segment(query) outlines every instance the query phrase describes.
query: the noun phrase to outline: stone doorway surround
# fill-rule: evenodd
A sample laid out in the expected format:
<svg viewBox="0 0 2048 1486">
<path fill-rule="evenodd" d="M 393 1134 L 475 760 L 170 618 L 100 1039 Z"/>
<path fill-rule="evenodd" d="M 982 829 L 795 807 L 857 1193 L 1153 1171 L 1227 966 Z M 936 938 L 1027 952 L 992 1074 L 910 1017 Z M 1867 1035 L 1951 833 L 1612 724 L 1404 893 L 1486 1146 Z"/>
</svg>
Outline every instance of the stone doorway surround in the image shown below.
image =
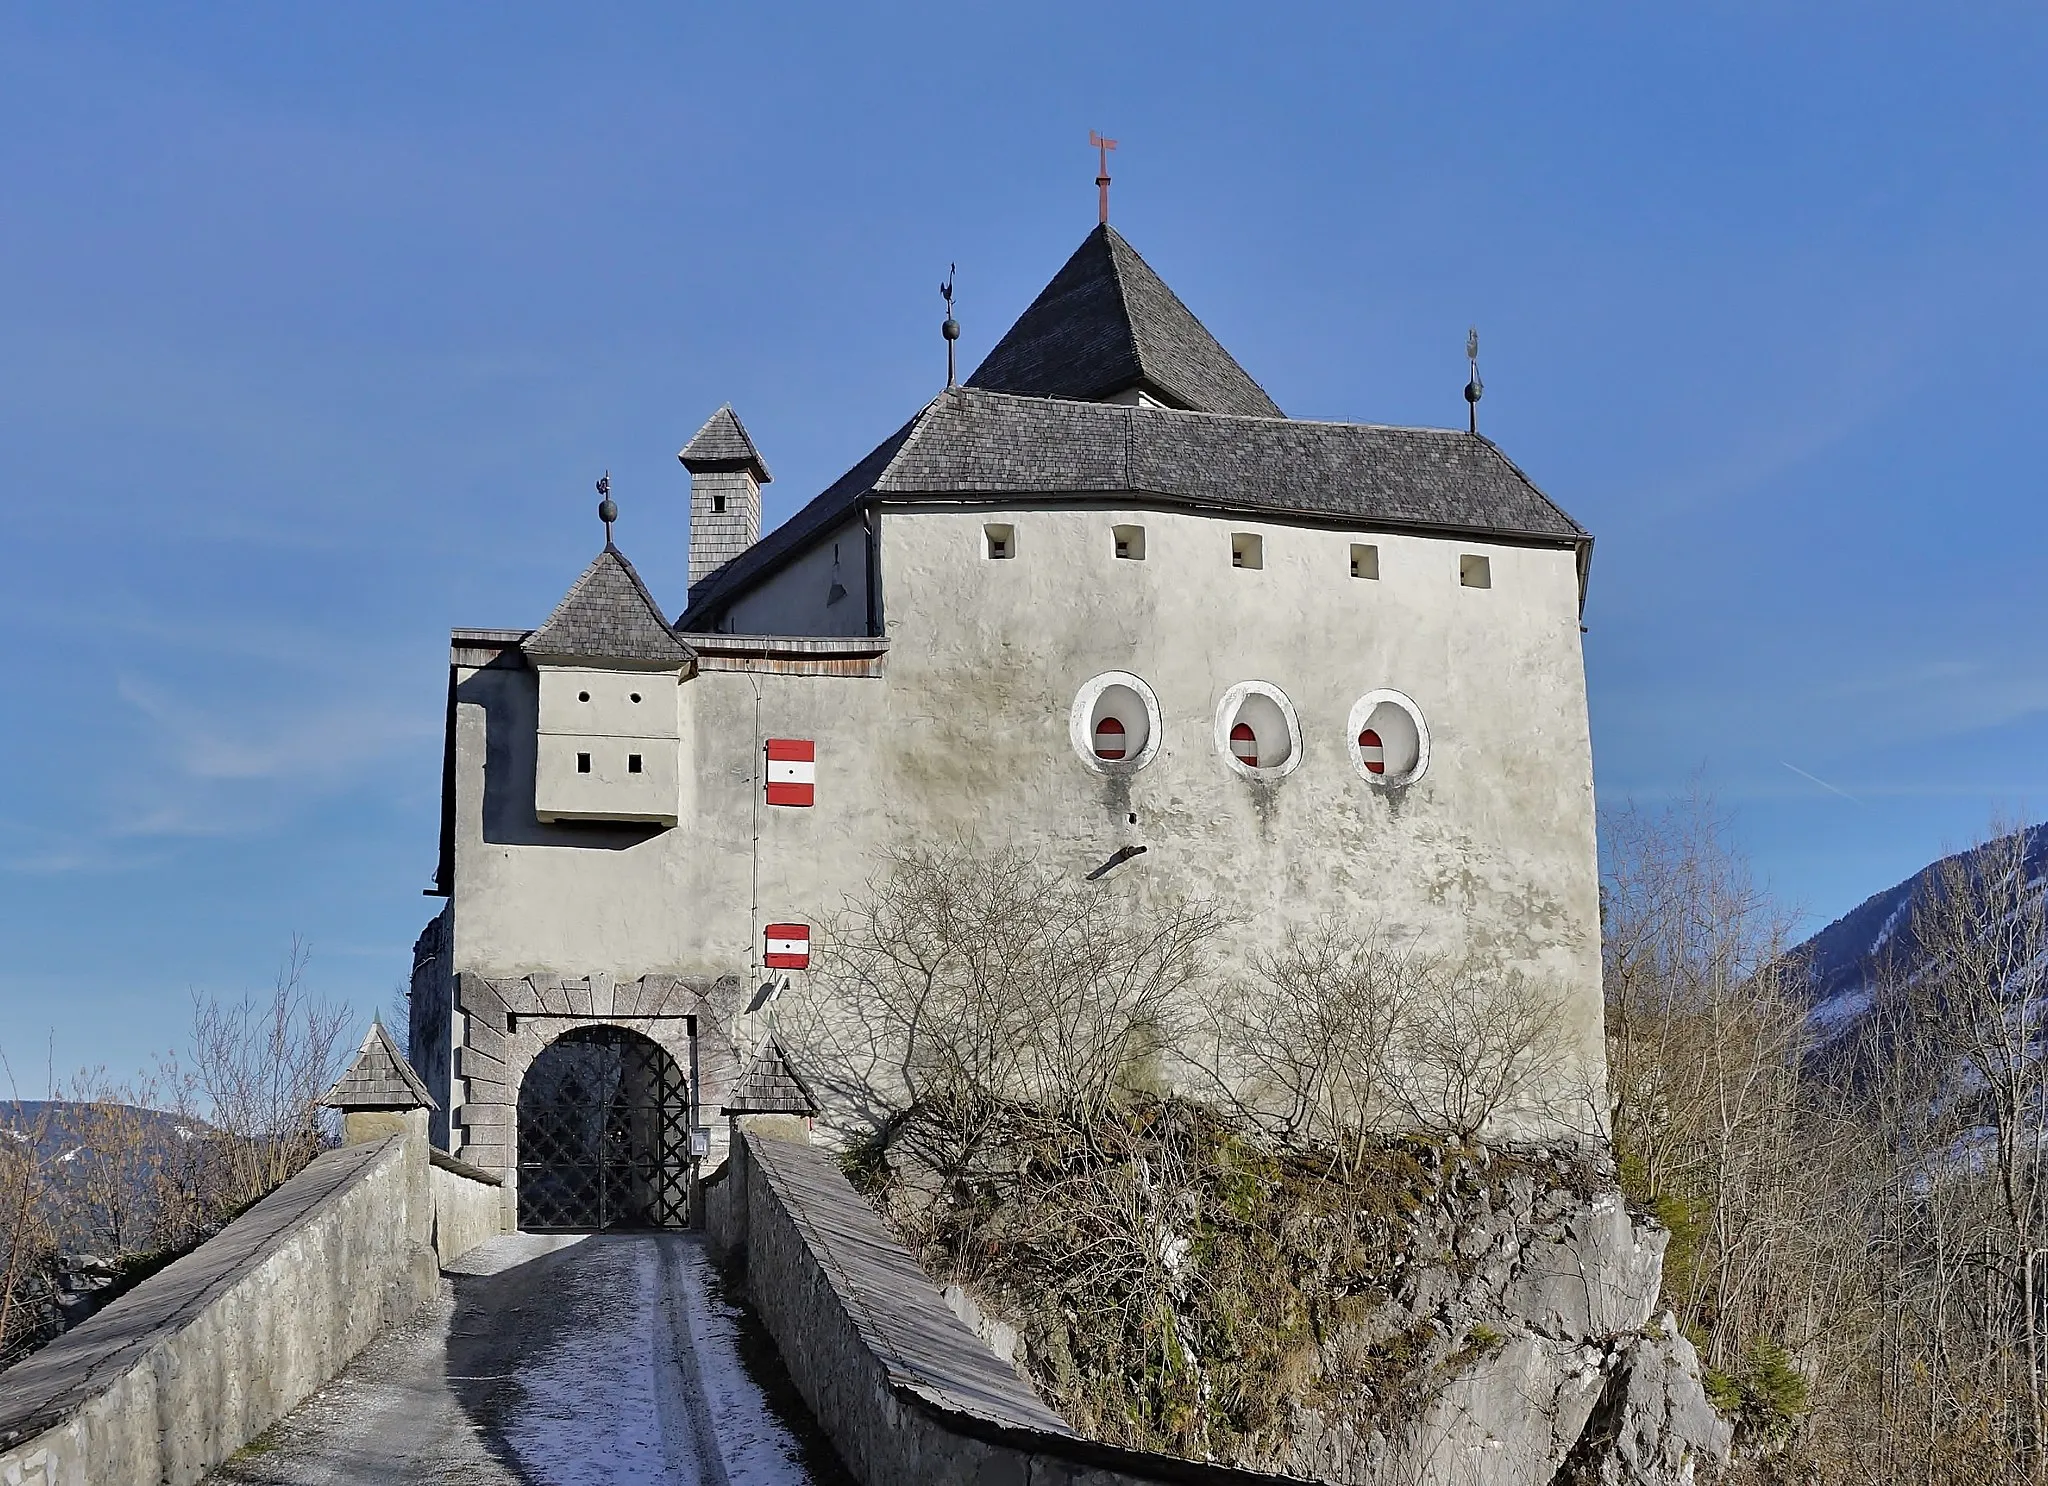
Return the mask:
<svg viewBox="0 0 2048 1486">
<path fill-rule="evenodd" d="M 575 980 L 546 974 L 500 979 L 463 972 L 456 977 L 456 1004 L 459 1014 L 450 1131 L 462 1134 L 457 1156 L 516 1184 L 517 1105 L 520 1087 L 531 1064 L 544 1048 L 573 1028 L 610 1025 L 647 1036 L 672 1057 L 686 1077 L 695 1071 L 699 1124 L 716 1126 L 718 1113 L 740 1069 L 727 1028 L 741 1004 L 741 980 L 736 976 L 697 979 L 657 974 L 616 982 L 602 972 Z"/>
</svg>

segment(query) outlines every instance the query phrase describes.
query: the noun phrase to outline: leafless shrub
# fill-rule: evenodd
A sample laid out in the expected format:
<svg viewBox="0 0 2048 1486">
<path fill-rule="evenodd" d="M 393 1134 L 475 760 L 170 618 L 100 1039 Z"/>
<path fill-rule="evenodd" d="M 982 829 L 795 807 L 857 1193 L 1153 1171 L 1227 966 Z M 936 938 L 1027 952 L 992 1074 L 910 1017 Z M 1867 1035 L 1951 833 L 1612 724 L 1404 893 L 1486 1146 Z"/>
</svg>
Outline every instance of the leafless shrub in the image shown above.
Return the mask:
<svg viewBox="0 0 2048 1486">
<path fill-rule="evenodd" d="M 1411 962 L 1374 929 L 1361 933 L 1337 918 L 1322 917 L 1307 925 L 1290 925 L 1277 948 L 1254 955 L 1252 979 L 1211 988 L 1206 1004 L 1215 1056 L 1206 1070 L 1223 1101 L 1251 1123 L 1290 1143 L 1321 1145 L 1344 1153 L 1347 1164 L 1354 1164 L 1384 1112 L 1386 1055 L 1414 986 Z"/>
<path fill-rule="evenodd" d="M 1513 1113 L 1548 1124 L 1571 1098 L 1564 1082 L 1575 1050 L 1570 1037 L 1567 993 L 1515 971 L 1496 968 L 1479 969 L 1469 959 L 1439 959 L 1418 964 L 1411 995 L 1403 999 L 1388 1047 L 1385 1081 L 1392 1104 L 1411 1127 L 1470 1142 Z"/>
<path fill-rule="evenodd" d="M 1086 1118 L 1132 1079 L 1142 1079 L 1171 1045 L 1217 921 L 1201 908 L 1143 905 L 1117 887 L 1085 882 L 1027 853 L 957 844 L 890 854 L 875 879 L 820 930 L 812 971 L 800 996 L 776 1010 L 778 1029 L 829 1092 L 882 1127 L 940 1108 L 972 1125 L 971 1111 L 1013 1101 Z"/>
<path fill-rule="evenodd" d="M 1253 978 L 1211 990 L 1207 1007 L 1216 1054 L 1209 1072 L 1225 1103 L 1282 1140 L 1339 1150 L 1347 1168 L 1357 1163 L 1374 1135 L 1402 1129 L 1470 1141 L 1512 1114 L 1552 1127 L 1575 1116 L 1584 1099 L 1574 1085 L 1568 995 L 1518 972 L 1396 941 L 1378 927 L 1327 917 L 1285 930 L 1279 948 L 1253 956 Z"/>
</svg>

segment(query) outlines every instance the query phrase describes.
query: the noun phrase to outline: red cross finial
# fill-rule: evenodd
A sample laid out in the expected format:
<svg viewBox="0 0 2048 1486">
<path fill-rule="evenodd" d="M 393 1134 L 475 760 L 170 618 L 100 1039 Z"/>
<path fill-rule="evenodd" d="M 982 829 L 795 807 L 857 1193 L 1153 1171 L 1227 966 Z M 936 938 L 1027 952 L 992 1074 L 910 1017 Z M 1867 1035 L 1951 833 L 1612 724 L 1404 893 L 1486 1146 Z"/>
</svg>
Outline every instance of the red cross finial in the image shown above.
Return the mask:
<svg viewBox="0 0 2048 1486">
<path fill-rule="evenodd" d="M 1109 220 L 1109 188 L 1111 179 L 1107 167 L 1107 153 L 1117 147 L 1117 140 L 1105 138 L 1092 129 L 1089 136 L 1091 145 L 1099 149 L 1099 172 L 1096 179 L 1099 195 L 1099 222 L 1106 225 Z"/>
</svg>

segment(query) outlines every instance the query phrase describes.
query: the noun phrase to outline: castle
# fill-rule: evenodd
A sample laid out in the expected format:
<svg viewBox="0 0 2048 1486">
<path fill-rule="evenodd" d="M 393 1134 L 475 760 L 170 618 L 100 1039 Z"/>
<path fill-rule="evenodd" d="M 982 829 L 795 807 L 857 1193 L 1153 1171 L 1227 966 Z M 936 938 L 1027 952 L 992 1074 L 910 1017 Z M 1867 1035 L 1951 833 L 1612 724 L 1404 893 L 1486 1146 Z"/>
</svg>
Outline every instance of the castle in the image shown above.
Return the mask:
<svg viewBox="0 0 2048 1486">
<path fill-rule="evenodd" d="M 744 1016 L 758 988 L 804 971 L 811 928 L 895 846 L 961 832 L 1242 910 L 1226 951 L 1247 957 L 1288 918 L 1367 917 L 1566 988 L 1574 1077 L 1603 1079 L 1594 808 L 1580 621 L 1592 539 L 1489 441 L 1471 432 L 1290 419 L 1106 221 L 1087 238 L 962 386 L 949 386 L 778 529 L 760 532 L 767 462 L 730 406 L 714 412 L 681 451 L 691 499 L 688 601 L 674 623 L 610 539 L 538 628 L 453 632 L 436 892 L 449 900 L 416 948 L 411 1053 L 437 1100 L 435 1141 L 473 1165 L 514 1177 L 526 1227 L 682 1222 L 720 1110 L 804 1111 L 807 1091 Z"/>
</svg>

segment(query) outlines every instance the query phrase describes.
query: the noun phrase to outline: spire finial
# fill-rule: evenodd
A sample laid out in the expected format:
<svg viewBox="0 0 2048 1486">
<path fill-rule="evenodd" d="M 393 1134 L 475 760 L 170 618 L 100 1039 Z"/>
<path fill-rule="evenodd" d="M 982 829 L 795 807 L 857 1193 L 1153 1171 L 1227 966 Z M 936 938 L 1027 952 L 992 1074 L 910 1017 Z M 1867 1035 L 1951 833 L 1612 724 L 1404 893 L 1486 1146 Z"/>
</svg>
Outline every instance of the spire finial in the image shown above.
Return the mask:
<svg viewBox="0 0 2048 1486">
<path fill-rule="evenodd" d="M 1466 345 L 1466 351 L 1470 368 L 1470 378 L 1464 390 L 1464 395 L 1468 405 L 1469 433 L 1477 434 L 1477 406 L 1485 391 L 1478 367 L 1478 353 L 1479 339 L 1476 326 L 1469 329 Z"/>
<path fill-rule="evenodd" d="M 601 498 L 598 507 L 598 514 L 605 527 L 607 548 L 612 545 L 612 525 L 616 521 L 618 513 L 616 504 L 611 498 L 608 468 L 596 483 L 596 489 Z"/>
<path fill-rule="evenodd" d="M 1099 223 L 1105 225 L 1109 222 L 1109 189 L 1111 181 L 1107 165 L 1107 153 L 1117 147 L 1117 141 L 1102 136 L 1091 128 L 1089 139 L 1091 146 L 1097 147 L 1099 155 L 1099 171 L 1096 179 L 1099 195 Z"/>
<path fill-rule="evenodd" d="M 939 290 L 946 305 L 946 316 L 941 328 L 947 351 L 947 388 L 956 386 L 955 346 L 961 330 L 953 315 L 954 279 L 958 265 L 949 263 L 949 277 L 940 285 Z"/>
</svg>

